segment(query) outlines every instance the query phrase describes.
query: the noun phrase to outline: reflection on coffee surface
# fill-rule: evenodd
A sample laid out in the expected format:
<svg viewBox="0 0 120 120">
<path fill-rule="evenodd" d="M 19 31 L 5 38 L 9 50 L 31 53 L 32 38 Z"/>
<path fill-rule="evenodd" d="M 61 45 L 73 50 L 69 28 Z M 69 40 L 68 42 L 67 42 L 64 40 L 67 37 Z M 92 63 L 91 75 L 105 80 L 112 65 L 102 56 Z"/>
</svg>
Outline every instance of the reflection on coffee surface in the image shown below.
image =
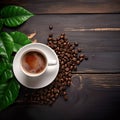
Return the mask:
<svg viewBox="0 0 120 120">
<path fill-rule="evenodd" d="M 33 74 L 37 73 L 41 73 L 44 69 L 46 66 L 46 60 L 44 56 L 40 53 L 35 51 L 31 51 L 27 53 L 23 56 L 22 61 L 22 66 L 24 69 L 26 71 L 30 73 L 35 73 Z"/>
</svg>

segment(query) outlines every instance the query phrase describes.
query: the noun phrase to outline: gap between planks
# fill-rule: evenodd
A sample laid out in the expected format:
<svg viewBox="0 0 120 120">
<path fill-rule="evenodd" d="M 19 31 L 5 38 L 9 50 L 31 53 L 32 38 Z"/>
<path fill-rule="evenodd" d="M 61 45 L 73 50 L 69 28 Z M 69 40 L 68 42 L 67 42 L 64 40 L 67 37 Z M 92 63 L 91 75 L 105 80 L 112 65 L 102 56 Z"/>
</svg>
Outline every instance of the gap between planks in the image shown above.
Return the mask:
<svg viewBox="0 0 120 120">
<path fill-rule="evenodd" d="M 92 31 L 100 32 L 99 31 L 101 32 L 102 31 L 113 31 L 111 32 L 116 31 L 120 31 L 120 30 L 119 26 L 118 28 L 107 28 L 101 27 L 103 28 L 65 28 L 64 31 L 68 31 L 79 32 Z"/>
<path fill-rule="evenodd" d="M 97 71 L 91 70 L 87 70 L 85 71 L 73 71 L 72 74 L 120 74 L 120 71 Z"/>
</svg>

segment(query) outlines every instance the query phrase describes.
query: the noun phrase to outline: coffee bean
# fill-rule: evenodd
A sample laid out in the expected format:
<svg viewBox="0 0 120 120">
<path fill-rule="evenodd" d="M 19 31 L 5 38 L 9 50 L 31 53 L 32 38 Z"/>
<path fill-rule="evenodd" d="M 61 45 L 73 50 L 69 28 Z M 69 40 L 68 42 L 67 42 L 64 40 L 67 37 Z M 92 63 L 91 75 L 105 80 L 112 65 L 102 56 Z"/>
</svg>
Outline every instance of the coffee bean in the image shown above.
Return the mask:
<svg viewBox="0 0 120 120">
<path fill-rule="evenodd" d="M 53 37 L 53 34 L 49 34 L 49 37 Z"/>
<path fill-rule="evenodd" d="M 61 36 L 65 36 L 65 33 L 61 33 Z"/>
<path fill-rule="evenodd" d="M 78 42 L 74 42 L 74 45 L 77 46 L 78 46 Z"/>
<path fill-rule="evenodd" d="M 68 66 L 67 68 L 64 69 L 68 72 L 69 70 Z M 66 63 L 66 65 L 67 65 L 67 64 Z"/>
<path fill-rule="evenodd" d="M 88 58 L 89 57 L 85 56 L 85 60 L 88 60 Z"/>
<path fill-rule="evenodd" d="M 53 38 L 49 37 L 48 40 L 49 41 L 53 40 Z"/>
<path fill-rule="evenodd" d="M 63 39 L 64 39 L 64 36 L 62 35 L 61 34 L 60 39 Z M 63 41 L 63 40 L 60 42 L 62 43 Z"/>
<path fill-rule="evenodd" d="M 66 95 L 64 95 L 64 100 L 67 101 L 68 100 L 68 96 Z"/>
<path fill-rule="evenodd" d="M 56 99 L 59 95 L 59 93 L 56 93 L 55 96 Z"/>
<path fill-rule="evenodd" d="M 63 45 L 66 46 L 67 44 L 68 43 L 64 42 Z"/>
<path fill-rule="evenodd" d="M 71 85 L 71 81 L 68 81 L 67 84 L 69 87 Z"/>
<path fill-rule="evenodd" d="M 51 25 L 49 25 L 49 29 L 52 30 L 53 28 L 53 26 Z"/>
<path fill-rule="evenodd" d="M 80 60 L 77 60 L 76 64 L 79 65 L 80 64 Z"/>
<path fill-rule="evenodd" d="M 47 95 L 47 99 L 48 98 L 51 96 L 49 92 Z"/>
<path fill-rule="evenodd" d="M 52 105 L 53 103 L 53 101 L 49 101 L 49 103 L 47 104 Z"/>
<path fill-rule="evenodd" d="M 66 60 L 64 58 L 64 62 L 66 63 Z M 66 69 L 67 65 L 67 64 L 65 64 L 65 67 Z"/>
<path fill-rule="evenodd" d="M 75 57 L 74 56 L 72 60 L 75 62 L 77 61 L 77 58 Z"/>
<path fill-rule="evenodd" d="M 80 54 L 80 58 L 84 58 L 86 56 L 84 54 Z"/>
<path fill-rule="evenodd" d="M 77 56 L 78 52 L 76 49 L 74 52 Z"/>
<path fill-rule="evenodd" d="M 72 75 L 70 72 L 68 75 L 71 79 Z"/>
<path fill-rule="evenodd" d="M 73 70 L 73 66 L 70 66 L 70 70 L 72 71 Z"/>
<path fill-rule="evenodd" d="M 80 58 L 80 62 L 82 62 L 84 59 L 85 58 Z"/>
<path fill-rule="evenodd" d="M 77 52 L 81 52 L 82 51 L 81 48 L 76 49 L 79 51 Z"/>
<path fill-rule="evenodd" d="M 75 72 L 77 70 L 77 66 L 75 64 L 74 69 Z"/>
</svg>

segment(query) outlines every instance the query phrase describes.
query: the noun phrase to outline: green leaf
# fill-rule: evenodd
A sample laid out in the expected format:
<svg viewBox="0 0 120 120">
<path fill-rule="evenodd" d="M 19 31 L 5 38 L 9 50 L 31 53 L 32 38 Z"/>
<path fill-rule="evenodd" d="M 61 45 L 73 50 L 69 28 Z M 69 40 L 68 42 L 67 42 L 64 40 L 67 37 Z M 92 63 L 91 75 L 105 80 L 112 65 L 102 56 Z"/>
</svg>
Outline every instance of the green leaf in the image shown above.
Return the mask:
<svg viewBox="0 0 120 120">
<path fill-rule="evenodd" d="M 8 68 L 10 68 L 10 64 L 9 61 L 3 58 L 0 58 L 0 75 Z"/>
<path fill-rule="evenodd" d="M 15 27 L 19 25 L 20 25 L 26 21 L 31 17 L 33 16 L 33 14 L 27 10 L 22 7 L 13 5 L 9 5 L 11 6 L 7 6 L 2 9 L 0 13 L 0 15 L 3 19 L 4 20 L 4 24 L 9 27 Z"/>
<path fill-rule="evenodd" d="M 16 80 L 14 79 L 12 79 L 7 82 L 0 84 L 0 111 L 4 109 L 10 105 L 13 104 L 17 97 L 19 92 L 20 86 Z"/>
<path fill-rule="evenodd" d="M 6 32 L 2 32 L 1 34 L 0 32 L 0 55 L 8 59 L 9 59 L 13 51 L 14 44 L 13 41 L 12 37 Z"/>
<path fill-rule="evenodd" d="M 3 25 L 3 19 L 0 19 L 0 31 L 2 29 Z"/>
<path fill-rule="evenodd" d="M 0 111 L 4 109 L 10 105 L 13 104 L 17 97 L 19 92 L 20 86 L 20 85 L 16 80 L 13 73 L 12 68 L 12 64 L 14 56 L 13 57 L 14 52 L 16 52 L 22 47 L 27 44 L 31 43 L 31 40 L 23 33 L 19 32 L 15 31 L 17 32 L 12 32 L 9 34 L 6 32 L 0 32 L 0 105 Z M 15 27 L 20 25 L 26 21 L 31 17 L 33 16 L 33 14 L 27 10 L 22 7 L 11 5 L 13 6 L 8 6 L 3 8 L 0 12 L 0 31 L 1 31 L 2 28 L 4 24 L 5 25 L 9 27 Z"/>
<path fill-rule="evenodd" d="M 31 40 L 23 33 L 15 31 L 16 32 L 11 32 L 10 34 L 13 39 L 14 43 L 14 46 L 13 51 L 16 52 L 22 47 L 27 44 L 31 43 Z"/>
<path fill-rule="evenodd" d="M 3 83 L 4 83 L 9 80 L 9 79 L 13 77 L 13 73 L 11 69 L 6 69 L 0 77 L 0 84 Z"/>
</svg>

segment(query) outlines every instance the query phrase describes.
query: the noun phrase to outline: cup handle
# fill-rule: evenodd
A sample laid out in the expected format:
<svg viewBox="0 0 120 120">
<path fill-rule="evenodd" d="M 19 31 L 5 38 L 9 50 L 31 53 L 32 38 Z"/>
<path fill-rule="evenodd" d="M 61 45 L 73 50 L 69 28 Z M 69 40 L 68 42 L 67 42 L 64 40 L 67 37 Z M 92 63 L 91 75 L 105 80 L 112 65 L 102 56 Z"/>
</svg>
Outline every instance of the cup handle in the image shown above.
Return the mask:
<svg viewBox="0 0 120 120">
<path fill-rule="evenodd" d="M 57 61 L 55 60 L 48 60 L 48 66 L 55 65 L 57 64 Z"/>
</svg>

